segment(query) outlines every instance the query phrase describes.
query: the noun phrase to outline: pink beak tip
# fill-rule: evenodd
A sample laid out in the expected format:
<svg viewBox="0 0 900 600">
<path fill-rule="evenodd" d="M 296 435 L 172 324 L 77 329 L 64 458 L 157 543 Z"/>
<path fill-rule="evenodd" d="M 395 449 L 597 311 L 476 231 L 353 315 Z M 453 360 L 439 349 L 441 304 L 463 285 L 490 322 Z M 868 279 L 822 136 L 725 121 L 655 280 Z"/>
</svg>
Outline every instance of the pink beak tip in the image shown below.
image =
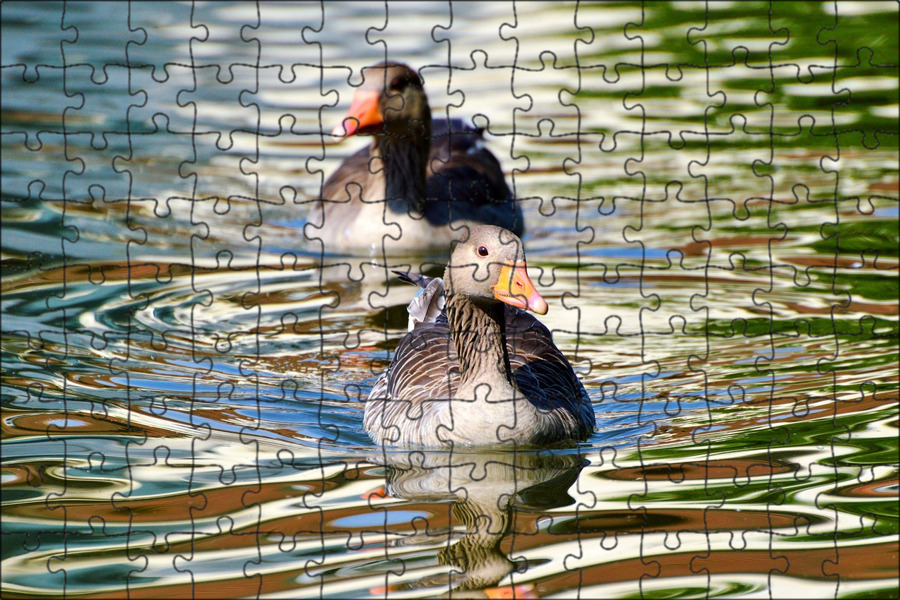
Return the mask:
<svg viewBox="0 0 900 600">
<path fill-rule="evenodd" d="M 549 307 L 546 301 L 536 292 L 528 299 L 527 304 L 529 309 L 536 313 L 536 314 L 543 315 L 547 314 Z"/>
<path fill-rule="evenodd" d="M 341 138 L 349 136 L 352 132 L 346 127 L 343 119 L 332 129 L 331 134 L 336 137 Z M 351 126 L 352 128 L 352 121 Z"/>
</svg>

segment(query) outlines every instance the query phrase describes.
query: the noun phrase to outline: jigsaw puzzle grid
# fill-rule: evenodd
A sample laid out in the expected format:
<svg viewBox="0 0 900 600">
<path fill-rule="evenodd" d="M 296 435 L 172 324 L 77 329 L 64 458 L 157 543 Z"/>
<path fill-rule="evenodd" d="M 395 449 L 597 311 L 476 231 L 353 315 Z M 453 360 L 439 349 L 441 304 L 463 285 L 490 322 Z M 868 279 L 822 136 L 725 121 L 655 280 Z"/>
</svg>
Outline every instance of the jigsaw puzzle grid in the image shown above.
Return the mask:
<svg viewBox="0 0 900 600">
<path fill-rule="evenodd" d="M 3 405 L 3 595 L 405 597 L 478 592 L 491 597 L 616 597 L 625 595 L 823 597 L 897 594 L 898 126 L 898 3 L 208 3 L 3 2 L 2 15 Z M 525 216 L 529 271 L 552 308 L 543 318 L 591 396 L 598 422 L 595 434 L 578 448 L 517 452 L 384 450 L 362 432 L 362 404 L 406 328 L 406 306 L 415 291 L 389 273 L 404 267 L 439 275 L 447 254 L 328 254 L 305 219 L 326 177 L 367 139 L 332 137 L 367 66 L 386 59 L 406 61 L 421 73 L 435 117 L 462 118 L 481 127 Z"/>
</svg>

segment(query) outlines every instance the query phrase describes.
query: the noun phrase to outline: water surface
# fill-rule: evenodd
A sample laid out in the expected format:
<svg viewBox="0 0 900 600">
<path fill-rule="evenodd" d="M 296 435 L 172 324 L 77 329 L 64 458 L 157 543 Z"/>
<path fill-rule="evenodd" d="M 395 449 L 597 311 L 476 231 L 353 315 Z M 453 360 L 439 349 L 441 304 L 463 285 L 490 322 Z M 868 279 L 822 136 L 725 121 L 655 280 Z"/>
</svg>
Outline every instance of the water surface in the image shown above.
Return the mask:
<svg viewBox="0 0 900 600">
<path fill-rule="evenodd" d="M 161 4 L 2 3 L 3 596 L 186 596 L 413 597 L 482 592 L 490 597 L 893 596 L 897 591 L 898 76 L 896 3 L 674 3 L 618 4 L 451 3 Z M 363 401 L 406 328 L 405 306 L 415 290 L 387 276 L 402 265 L 437 273 L 446 256 L 325 256 L 301 235 L 306 212 L 325 175 L 365 141 L 328 135 L 347 108 L 362 67 L 389 57 L 420 67 L 435 116 L 465 117 L 484 127 L 526 214 L 529 268 L 552 309 L 544 319 L 589 391 L 599 421 L 595 435 L 578 449 L 511 453 L 384 451 L 361 431 Z"/>
</svg>

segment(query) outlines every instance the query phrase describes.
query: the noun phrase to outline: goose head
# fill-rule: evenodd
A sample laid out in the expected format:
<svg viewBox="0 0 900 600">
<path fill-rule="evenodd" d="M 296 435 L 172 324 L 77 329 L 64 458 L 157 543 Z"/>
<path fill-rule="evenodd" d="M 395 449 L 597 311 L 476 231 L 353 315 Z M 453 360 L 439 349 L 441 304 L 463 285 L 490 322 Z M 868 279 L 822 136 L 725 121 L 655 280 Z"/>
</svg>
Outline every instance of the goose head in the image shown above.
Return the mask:
<svg viewBox="0 0 900 600">
<path fill-rule="evenodd" d="M 513 233 L 500 227 L 486 225 L 468 226 L 468 234 L 455 243 L 444 277 L 447 296 L 460 295 L 478 305 L 503 303 L 542 315 L 548 312 L 548 305 L 538 292 L 528 275 L 522 240 Z"/>
<path fill-rule="evenodd" d="M 431 118 L 430 109 L 421 79 L 417 73 L 405 64 L 394 62 L 383 62 L 363 69 L 363 83 L 355 92 L 351 105 L 342 121 L 334 129 L 332 134 L 341 137 L 363 133 L 407 136 L 411 134 L 428 137 L 431 132 Z"/>
</svg>

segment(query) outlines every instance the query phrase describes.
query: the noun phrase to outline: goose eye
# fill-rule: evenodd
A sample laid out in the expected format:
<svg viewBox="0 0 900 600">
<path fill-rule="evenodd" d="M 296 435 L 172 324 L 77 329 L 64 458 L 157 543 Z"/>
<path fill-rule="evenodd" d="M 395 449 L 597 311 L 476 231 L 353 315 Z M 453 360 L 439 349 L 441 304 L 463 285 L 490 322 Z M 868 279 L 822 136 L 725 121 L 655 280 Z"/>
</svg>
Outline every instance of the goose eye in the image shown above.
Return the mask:
<svg viewBox="0 0 900 600">
<path fill-rule="evenodd" d="M 489 252 L 487 248 L 482 245 L 478 247 L 478 254 L 483 257 L 488 256 Z"/>
<path fill-rule="evenodd" d="M 403 82 L 402 78 L 398 76 L 393 79 L 390 84 L 390 89 L 395 90 L 399 90 Z"/>
</svg>

